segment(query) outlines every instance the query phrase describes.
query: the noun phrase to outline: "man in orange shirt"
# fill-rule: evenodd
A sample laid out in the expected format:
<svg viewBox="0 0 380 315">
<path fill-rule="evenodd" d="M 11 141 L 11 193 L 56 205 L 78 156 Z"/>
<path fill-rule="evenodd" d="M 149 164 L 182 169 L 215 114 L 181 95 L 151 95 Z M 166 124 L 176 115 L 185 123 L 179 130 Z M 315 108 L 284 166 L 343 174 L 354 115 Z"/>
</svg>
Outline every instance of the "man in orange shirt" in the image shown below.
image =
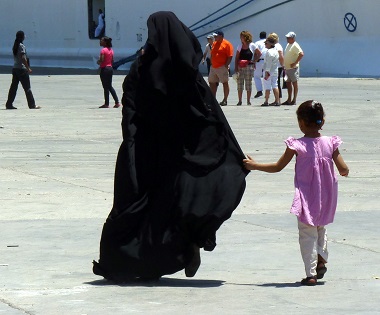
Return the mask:
<svg viewBox="0 0 380 315">
<path fill-rule="evenodd" d="M 220 104 L 222 106 L 226 106 L 229 93 L 229 86 L 228 82 L 229 76 L 229 66 L 234 54 L 234 49 L 231 43 L 224 39 L 224 33 L 221 31 L 215 31 L 213 35 L 215 39 L 211 51 L 211 67 L 208 79 L 209 80 L 210 88 L 214 96 L 216 96 L 217 88 L 220 81 L 223 85 L 224 98 Z"/>
</svg>

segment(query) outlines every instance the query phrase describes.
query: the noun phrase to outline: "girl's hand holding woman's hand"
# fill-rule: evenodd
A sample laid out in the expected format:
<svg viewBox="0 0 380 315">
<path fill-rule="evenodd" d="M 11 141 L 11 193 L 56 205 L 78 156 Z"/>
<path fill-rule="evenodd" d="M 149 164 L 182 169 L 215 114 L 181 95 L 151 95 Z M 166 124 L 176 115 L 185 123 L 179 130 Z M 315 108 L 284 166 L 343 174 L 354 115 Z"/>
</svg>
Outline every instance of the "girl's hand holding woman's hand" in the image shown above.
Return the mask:
<svg viewBox="0 0 380 315">
<path fill-rule="evenodd" d="M 243 159 L 243 163 L 244 167 L 248 170 L 255 170 L 255 167 L 256 163 L 251 156 L 247 155 L 246 154 L 247 158 L 248 159 Z"/>
</svg>

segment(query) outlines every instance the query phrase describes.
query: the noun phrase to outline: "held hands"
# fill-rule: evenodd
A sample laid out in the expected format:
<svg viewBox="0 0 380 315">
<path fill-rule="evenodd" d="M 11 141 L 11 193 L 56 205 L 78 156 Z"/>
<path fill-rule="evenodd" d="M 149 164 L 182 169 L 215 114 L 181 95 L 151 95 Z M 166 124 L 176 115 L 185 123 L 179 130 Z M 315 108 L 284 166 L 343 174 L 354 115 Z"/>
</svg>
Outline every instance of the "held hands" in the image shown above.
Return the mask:
<svg viewBox="0 0 380 315">
<path fill-rule="evenodd" d="M 247 158 L 248 159 L 243 159 L 243 163 L 244 167 L 248 170 L 255 170 L 256 168 L 256 164 L 257 164 L 253 159 L 251 156 L 247 155 L 246 154 Z"/>
<path fill-rule="evenodd" d="M 340 175 L 346 177 L 348 177 L 349 173 L 349 169 L 347 168 L 348 169 L 339 171 Z"/>
</svg>

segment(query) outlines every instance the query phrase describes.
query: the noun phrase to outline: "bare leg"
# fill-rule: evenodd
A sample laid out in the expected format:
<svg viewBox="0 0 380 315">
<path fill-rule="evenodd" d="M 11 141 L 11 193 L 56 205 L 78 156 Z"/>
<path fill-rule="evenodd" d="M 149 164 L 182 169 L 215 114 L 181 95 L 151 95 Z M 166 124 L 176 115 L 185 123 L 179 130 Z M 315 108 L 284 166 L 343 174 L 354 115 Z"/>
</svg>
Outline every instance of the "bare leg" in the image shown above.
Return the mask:
<svg viewBox="0 0 380 315">
<path fill-rule="evenodd" d="M 288 96 L 287 101 L 289 103 L 291 102 L 292 94 L 292 82 L 286 82 L 288 92 Z"/>
<path fill-rule="evenodd" d="M 223 101 L 226 101 L 226 103 L 229 95 L 229 86 L 228 82 L 224 82 L 226 83 L 223 83 L 223 87 L 224 97 Z"/>
<path fill-rule="evenodd" d="M 270 90 L 265 90 L 265 102 L 268 103 L 269 98 L 270 94 Z"/>
<path fill-rule="evenodd" d="M 251 95 L 251 91 L 247 91 L 247 104 L 250 104 Z"/>
<path fill-rule="evenodd" d="M 243 91 L 242 90 L 238 90 L 238 98 L 239 102 L 242 102 L 242 97 Z"/>
<path fill-rule="evenodd" d="M 294 81 L 296 82 L 292 82 L 293 90 L 294 90 L 292 103 L 296 104 L 296 101 L 298 93 L 298 81 Z"/>
<path fill-rule="evenodd" d="M 280 104 L 279 94 L 279 90 L 278 88 L 274 88 L 273 91 L 274 96 L 275 98 L 275 102 L 279 104 Z"/>
<path fill-rule="evenodd" d="M 208 83 L 210 84 L 210 88 L 212 93 L 214 96 L 215 97 L 216 97 L 217 87 L 218 87 L 217 83 Z"/>
</svg>

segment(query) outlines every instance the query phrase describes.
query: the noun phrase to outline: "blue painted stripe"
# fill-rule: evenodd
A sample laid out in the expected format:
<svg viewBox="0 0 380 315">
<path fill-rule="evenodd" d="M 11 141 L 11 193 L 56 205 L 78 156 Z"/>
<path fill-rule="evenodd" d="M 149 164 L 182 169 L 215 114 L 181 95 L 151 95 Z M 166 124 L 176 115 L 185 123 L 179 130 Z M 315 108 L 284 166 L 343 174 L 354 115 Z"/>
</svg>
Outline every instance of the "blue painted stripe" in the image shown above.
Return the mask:
<svg viewBox="0 0 380 315">
<path fill-rule="evenodd" d="M 286 4 L 296 0 L 286 0 L 288 1 L 284 1 L 277 4 L 269 7 L 265 9 L 259 11 L 243 18 L 237 20 L 231 23 L 218 27 L 218 29 L 224 29 L 232 25 L 234 25 L 258 15 L 268 11 L 272 9 Z M 210 33 L 210 31 L 206 32 L 208 33 L 202 33 L 204 34 L 197 35 L 197 38 L 203 37 Z M 208 24 L 216 20 L 214 20 L 202 26 L 204 26 Z M 218 19 L 221 18 L 220 16 Z M 234 11 L 229 12 L 230 13 Z M 224 14 L 223 18 L 225 16 Z M 214 32 L 216 30 L 215 28 Z"/>
</svg>

